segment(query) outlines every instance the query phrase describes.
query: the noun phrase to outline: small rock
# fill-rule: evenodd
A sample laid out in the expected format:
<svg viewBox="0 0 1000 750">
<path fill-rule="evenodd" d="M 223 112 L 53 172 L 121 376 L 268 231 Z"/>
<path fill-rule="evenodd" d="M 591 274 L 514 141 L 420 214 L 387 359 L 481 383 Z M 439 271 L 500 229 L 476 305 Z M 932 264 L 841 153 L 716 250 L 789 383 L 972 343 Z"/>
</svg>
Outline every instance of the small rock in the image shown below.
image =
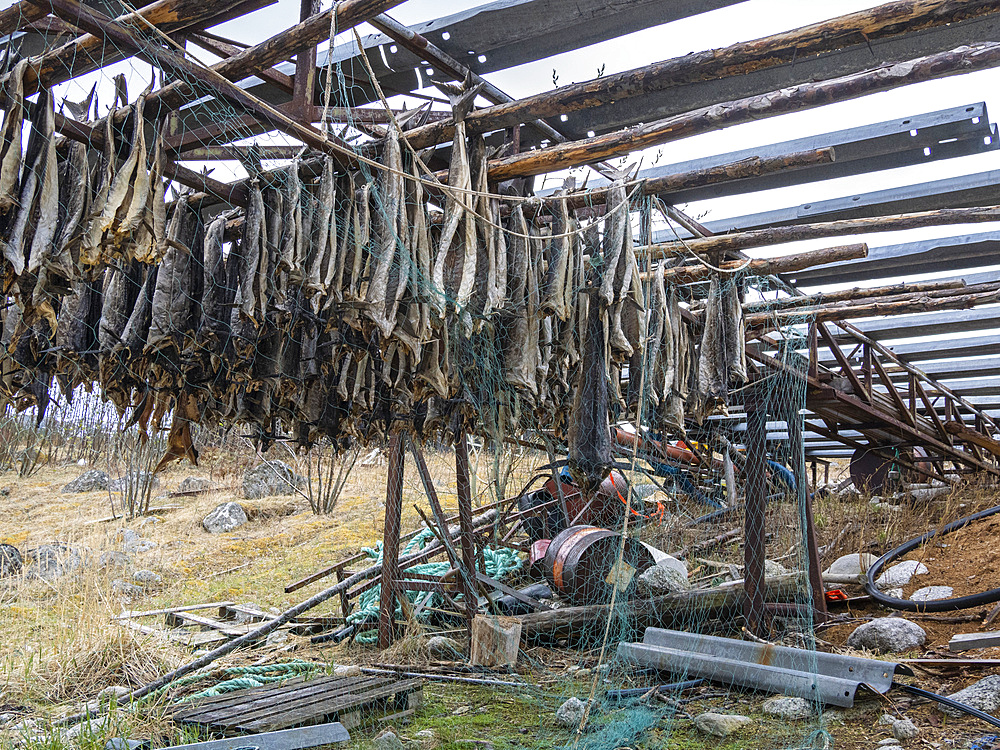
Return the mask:
<svg viewBox="0 0 1000 750">
<path fill-rule="evenodd" d="M 852 553 L 840 557 L 831 564 L 824 572 L 833 575 L 859 575 L 867 572 L 868 568 L 878 559 L 875 555 L 868 553 Z"/>
<path fill-rule="evenodd" d="M 112 593 L 123 598 L 133 600 L 141 598 L 146 593 L 141 586 L 118 579 L 114 579 L 111 584 Z"/>
<path fill-rule="evenodd" d="M 654 595 L 678 593 L 686 591 L 689 587 L 687 575 L 682 573 L 676 568 L 672 566 L 656 564 L 644 571 L 639 577 L 639 583 L 645 590 Z"/>
<path fill-rule="evenodd" d="M 6 544 L 0 544 L 0 578 L 8 577 L 20 574 L 23 567 L 23 559 L 18 549 L 12 545 Z"/>
<path fill-rule="evenodd" d="M 769 560 L 764 560 L 764 573 L 766 578 L 770 578 L 777 577 L 789 574 L 791 572 L 786 567 L 775 561 Z"/>
<path fill-rule="evenodd" d="M 274 630 L 266 638 L 266 645 L 275 645 L 283 643 L 288 640 L 288 632 L 284 630 Z"/>
<path fill-rule="evenodd" d="M 106 714 L 101 716 L 92 717 L 67 729 L 65 735 L 68 740 L 75 741 L 83 735 L 98 735 L 104 732 L 111 726 L 112 718 L 110 714 Z"/>
<path fill-rule="evenodd" d="M 428 639 L 425 644 L 426 651 L 432 659 L 441 660 L 447 660 L 464 659 L 464 654 L 461 645 L 453 639 L 445 636 L 433 636 Z"/>
<path fill-rule="evenodd" d="M 339 665 L 334 668 L 333 673 L 334 677 L 358 677 L 362 674 L 359 666 L 355 665 Z"/>
<path fill-rule="evenodd" d="M 459 707 L 452 711 L 452 715 L 458 716 L 466 714 L 471 711 L 472 707 L 467 705 L 464 705 Z"/>
<path fill-rule="evenodd" d="M 242 506 L 235 502 L 229 502 L 218 505 L 203 521 L 203 526 L 209 533 L 224 533 L 232 531 L 247 522 L 248 518 Z"/>
<path fill-rule="evenodd" d="M 419 740 L 423 741 L 425 740 L 432 741 L 436 740 L 436 732 L 432 729 L 423 729 L 425 730 L 420 730 L 414 733 L 414 737 Z"/>
<path fill-rule="evenodd" d="M 706 712 L 695 717 L 694 722 L 696 728 L 703 733 L 719 737 L 725 737 L 752 723 L 752 719 L 741 715 L 721 714 L 713 712 Z"/>
<path fill-rule="evenodd" d="M 145 529 L 146 526 L 154 526 L 165 522 L 163 519 L 156 516 L 148 516 L 141 521 L 139 525 L 140 529 Z"/>
<path fill-rule="evenodd" d="M 808 700 L 797 697 L 775 696 L 765 701 L 762 707 L 764 713 L 788 720 L 797 720 L 809 718 L 815 715 L 814 705 Z"/>
<path fill-rule="evenodd" d="M 253 613 L 260 613 L 260 617 L 267 618 L 259 604 L 252 602 L 241 603 L 241 610 L 235 610 L 235 617 L 234 619 L 237 624 L 246 624 L 255 620 Z"/>
<path fill-rule="evenodd" d="M 900 719 L 893 722 L 891 730 L 895 739 L 901 741 L 910 740 L 915 738 L 919 735 L 919 730 L 913 722 L 909 719 Z"/>
<path fill-rule="evenodd" d="M 65 493 L 80 493 L 98 491 L 107 491 L 110 485 L 108 474 L 102 470 L 87 470 L 81 475 L 64 486 L 62 491 Z"/>
<path fill-rule="evenodd" d="M 876 743 L 876 747 L 898 746 L 899 742 L 894 738 L 887 738 L 880 740 Z"/>
<path fill-rule="evenodd" d="M 971 685 L 953 694 L 948 697 L 990 714 L 996 713 L 1000 708 L 1000 675 L 990 675 Z M 941 710 L 947 714 L 954 717 L 962 716 L 962 713 L 944 706 L 940 706 Z"/>
<path fill-rule="evenodd" d="M 109 483 L 109 489 L 113 491 L 122 492 L 132 489 L 140 490 L 149 487 L 154 488 L 160 486 L 160 478 L 151 473 L 143 471 L 139 471 L 119 478 L 110 480 Z"/>
<path fill-rule="evenodd" d="M 911 594 L 910 599 L 913 601 L 929 601 L 933 600 L 946 599 L 952 596 L 954 589 L 949 586 L 928 586 L 917 590 Z"/>
<path fill-rule="evenodd" d="M 178 487 L 178 492 L 197 492 L 210 490 L 215 488 L 215 484 L 209 479 L 202 477 L 187 477 L 182 481 Z"/>
<path fill-rule="evenodd" d="M 272 460 L 261 464 L 245 473 L 243 481 L 243 494 L 246 499 L 255 499 L 277 495 L 284 495 L 291 494 L 297 489 L 304 489 L 306 485 L 306 479 L 300 475 L 296 474 L 290 466 L 282 461 Z"/>
<path fill-rule="evenodd" d="M 146 569 L 134 571 L 132 578 L 135 582 L 145 587 L 155 586 L 162 583 L 162 577 L 154 571 Z"/>
<path fill-rule="evenodd" d="M 387 729 L 379 735 L 373 740 L 373 747 L 377 750 L 404 750 L 404 746 L 400 738 L 391 730 Z"/>
<path fill-rule="evenodd" d="M 919 575 L 929 573 L 928 568 L 918 561 L 904 561 L 886 569 L 875 582 L 876 587 L 880 590 L 891 587 L 907 585 L 914 575 Z"/>
<path fill-rule="evenodd" d="M 156 542 L 145 539 L 140 539 L 125 546 L 125 551 L 129 553 L 138 554 L 149 551 L 156 548 L 158 546 Z"/>
<path fill-rule="evenodd" d="M 98 561 L 98 568 L 102 570 L 111 569 L 127 569 L 130 562 L 129 558 L 125 553 L 117 551 L 106 551 L 101 554 Z"/>
<path fill-rule="evenodd" d="M 878 654 L 902 652 L 922 646 L 926 640 L 926 633 L 918 624 L 896 617 L 884 617 L 863 624 L 854 630 L 847 640 L 847 645 L 853 648 L 863 648 Z"/>
<path fill-rule="evenodd" d="M 878 725 L 886 725 L 891 726 L 897 719 L 893 715 L 889 714 L 883 714 L 878 721 Z"/>
<path fill-rule="evenodd" d="M 889 588 L 881 592 L 886 596 L 899 599 L 903 597 L 903 588 L 899 587 Z"/>
<path fill-rule="evenodd" d="M 556 712 L 555 717 L 556 721 L 562 726 L 572 729 L 576 729 L 579 725 L 583 717 L 586 710 L 587 704 L 574 696 L 565 701 Z"/>
<path fill-rule="evenodd" d="M 30 573 L 39 579 L 52 580 L 74 571 L 83 566 L 83 557 L 79 551 L 62 543 L 55 543 L 48 545 L 42 545 L 28 552 L 28 556 L 33 562 Z"/>
<path fill-rule="evenodd" d="M 652 553 L 655 564 L 676 569 L 678 573 L 686 579 L 688 578 L 688 570 L 687 565 L 683 561 L 648 544 L 642 543 L 644 547 Z"/>
</svg>

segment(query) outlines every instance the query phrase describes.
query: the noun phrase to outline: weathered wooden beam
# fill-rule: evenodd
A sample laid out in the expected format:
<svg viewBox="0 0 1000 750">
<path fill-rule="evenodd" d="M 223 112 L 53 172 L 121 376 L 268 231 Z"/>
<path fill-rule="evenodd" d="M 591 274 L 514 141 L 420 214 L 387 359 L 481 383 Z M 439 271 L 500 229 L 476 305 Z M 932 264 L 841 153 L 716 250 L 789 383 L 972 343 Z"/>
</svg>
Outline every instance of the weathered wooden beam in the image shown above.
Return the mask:
<svg viewBox="0 0 1000 750">
<path fill-rule="evenodd" d="M 270 105 L 249 93 L 211 69 L 202 68 L 175 52 L 139 39 L 128 29 L 116 21 L 83 5 L 77 0 L 35 0 L 49 6 L 55 14 L 85 29 L 91 34 L 102 35 L 105 39 L 123 47 L 135 50 L 140 56 L 180 77 L 186 77 L 190 80 L 200 81 L 231 101 L 246 108 L 274 128 L 334 157 L 343 164 L 352 164 L 352 152 L 343 144 L 336 144 L 332 139 L 313 128 L 300 124 Z"/>
<path fill-rule="evenodd" d="M 976 445 L 988 451 L 996 457 L 1000 457 L 1000 442 L 993 438 L 969 427 L 960 421 L 950 420 L 944 424 L 944 430 L 951 435 L 963 442 Z"/>
<path fill-rule="evenodd" d="M 205 50 L 222 58 L 228 58 L 238 54 L 245 50 L 245 47 L 239 47 L 230 43 L 221 41 L 216 37 L 202 33 L 188 34 L 188 40 Z M 294 78 L 271 67 L 258 70 L 254 75 L 288 93 L 292 93 L 294 85 Z"/>
<path fill-rule="evenodd" d="M 859 287 L 831 292 L 750 302 L 743 305 L 743 309 L 746 314 L 797 307 L 805 307 L 823 304 L 856 300 L 865 298 L 884 297 L 920 292 L 932 292 L 964 288 L 967 284 L 962 280 L 937 282 L 902 283 L 877 287 L 863 288 Z"/>
<path fill-rule="evenodd" d="M 990 68 L 1000 64 L 1000 43 L 991 42 L 955 49 L 830 80 L 793 86 L 759 95 L 713 105 L 657 121 L 594 137 L 490 161 L 489 175 L 492 180 L 499 181 L 548 173 L 619 156 L 718 129 L 847 100 L 908 85 Z"/>
<path fill-rule="evenodd" d="M 726 271 L 734 273 L 741 271 L 748 275 L 761 276 L 791 272 L 818 265 L 862 258 L 867 257 L 868 247 L 865 243 L 854 244 L 804 252 L 775 258 L 765 258 L 724 262 L 720 267 Z M 643 278 L 648 278 L 651 273 L 663 273 L 666 282 L 675 284 L 688 283 L 708 278 L 714 271 L 707 266 L 699 265 L 680 266 L 643 272 Z"/>
<path fill-rule="evenodd" d="M 876 232 L 885 232 L 942 225 L 995 222 L 1000 220 L 1000 206 L 989 206 L 938 210 L 896 215 L 801 224 L 726 234 L 718 234 L 712 237 L 660 243 L 637 249 L 637 253 L 651 253 L 653 257 L 667 257 L 674 254 L 689 251 L 703 254 L 734 251 L 811 239 Z"/>
<path fill-rule="evenodd" d="M 24 85 L 26 96 L 36 92 L 40 86 L 51 87 L 109 64 L 125 59 L 132 51 L 105 44 L 102 35 L 85 28 L 87 33 L 62 46 L 41 55 L 25 70 Z M 201 24 L 245 3 L 245 0 L 219 0 L 215 2 L 200 0 L 158 0 L 137 10 L 118 17 L 115 21 L 126 29 L 144 34 L 148 32 L 149 24 L 166 33 L 172 33 Z M 52 10 L 49 2 L 33 0 L 29 4 L 43 17 Z M 79 26 L 72 18 L 61 17 L 68 23 Z M 268 0 L 267 5 L 276 0 Z"/>
<path fill-rule="evenodd" d="M 611 103 L 701 81 L 740 75 L 747 72 L 782 65 L 864 41 L 873 41 L 997 12 L 998 6 L 991 0 L 907 0 L 889 3 L 789 31 L 723 48 L 694 53 L 611 75 L 565 86 L 510 103 L 473 112 L 465 119 L 469 128 L 475 130 L 493 130 Z M 445 121 L 414 130 L 409 136 L 416 148 L 451 140 L 454 121 Z"/>
<path fill-rule="evenodd" d="M 825 322 L 877 316 L 886 316 L 947 310 L 967 309 L 981 305 L 1000 302 L 1000 292 L 993 291 L 977 294 L 962 294 L 940 297 L 932 297 L 925 294 L 915 294 L 912 298 L 889 302 L 881 300 L 855 305 L 827 305 L 816 307 L 774 311 L 765 313 L 756 313 L 745 316 L 746 325 L 753 328 L 781 326 L 807 320 Z"/>
<path fill-rule="evenodd" d="M 6 36 L 19 30 L 25 26 L 41 19 L 47 15 L 47 11 L 26 0 L 20 0 L 9 7 L 0 11 L 0 36 Z"/>
</svg>

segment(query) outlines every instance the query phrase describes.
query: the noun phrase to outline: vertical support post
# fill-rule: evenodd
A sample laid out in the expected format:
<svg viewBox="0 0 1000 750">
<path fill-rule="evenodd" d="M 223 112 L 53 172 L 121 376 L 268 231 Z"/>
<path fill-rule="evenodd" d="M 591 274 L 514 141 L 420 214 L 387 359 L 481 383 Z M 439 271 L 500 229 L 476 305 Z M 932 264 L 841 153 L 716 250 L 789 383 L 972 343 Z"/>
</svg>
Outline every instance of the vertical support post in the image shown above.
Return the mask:
<svg viewBox="0 0 1000 750">
<path fill-rule="evenodd" d="M 296 52 L 296 65 L 293 86 L 293 107 L 300 119 L 310 119 L 314 100 L 317 55 L 315 45 L 311 45 Z M 321 8 L 320 0 L 300 0 L 300 22 L 319 12 Z"/>
<path fill-rule="evenodd" d="M 866 395 L 871 402 L 872 394 L 872 385 L 873 381 L 872 368 L 872 354 L 870 345 L 867 343 L 862 343 L 863 358 L 862 371 L 863 375 L 863 379 L 866 389 Z"/>
<path fill-rule="evenodd" d="M 808 348 L 809 354 L 808 377 L 814 380 L 818 379 L 819 368 L 818 355 L 818 327 L 814 319 L 809 323 L 808 330 Z"/>
<path fill-rule="evenodd" d="M 807 556 L 808 575 L 813 603 L 814 619 L 816 623 L 825 622 L 827 614 L 820 562 L 813 517 L 812 496 L 807 485 L 807 477 L 805 461 L 803 435 L 803 416 L 798 409 L 789 408 L 786 417 L 789 439 L 789 449 L 797 493 L 797 499 L 803 509 L 805 527 L 804 532 Z"/>
<path fill-rule="evenodd" d="M 391 645 L 395 637 L 394 615 L 399 577 L 399 552 L 403 478 L 404 472 L 403 437 L 397 432 L 391 439 L 389 449 L 383 546 L 383 567 L 381 576 L 380 609 L 378 632 L 379 648 L 384 649 Z"/>
<path fill-rule="evenodd" d="M 764 605 L 765 517 L 766 497 L 766 404 L 760 400 L 767 397 L 759 393 L 751 393 L 747 399 L 746 464 L 745 514 L 744 531 L 744 614 L 749 630 L 760 637 L 766 636 L 769 626 Z"/>
<path fill-rule="evenodd" d="M 464 430 L 459 430 L 456 436 L 456 472 L 460 533 L 463 563 L 467 571 L 474 577 L 476 569 L 475 550 L 473 531 L 471 487 L 467 441 L 467 436 Z M 467 627 L 471 638 L 472 621 L 478 608 L 477 592 L 469 582 L 465 582 L 463 593 L 466 604 Z"/>
</svg>

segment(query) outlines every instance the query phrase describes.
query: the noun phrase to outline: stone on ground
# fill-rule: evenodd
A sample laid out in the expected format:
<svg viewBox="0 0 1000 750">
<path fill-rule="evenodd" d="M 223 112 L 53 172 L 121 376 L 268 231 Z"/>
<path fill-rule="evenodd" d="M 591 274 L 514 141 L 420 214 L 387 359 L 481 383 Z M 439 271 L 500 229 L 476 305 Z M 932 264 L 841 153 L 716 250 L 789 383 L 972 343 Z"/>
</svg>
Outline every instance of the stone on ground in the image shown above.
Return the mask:
<svg viewBox="0 0 1000 750">
<path fill-rule="evenodd" d="M 915 738 L 919 735 L 919 730 L 913 722 L 909 719 L 900 719 L 893 722 L 892 727 L 892 732 L 895 739 L 901 741 L 910 740 Z"/>
<path fill-rule="evenodd" d="M 432 636 L 425 642 L 425 647 L 430 658 L 443 661 L 459 659 L 464 659 L 464 651 L 459 643 L 453 639 L 445 636 Z"/>
<path fill-rule="evenodd" d="M 207 478 L 194 476 L 185 478 L 178 487 L 178 492 L 194 492 L 210 490 L 215 487 L 214 483 Z"/>
<path fill-rule="evenodd" d="M 831 564 L 824 572 L 833 575 L 859 575 L 866 572 L 871 565 L 878 559 L 875 555 L 868 553 L 852 553 L 840 557 Z"/>
<path fill-rule="evenodd" d="M 764 560 L 764 573 L 766 578 L 771 578 L 786 575 L 791 572 L 786 567 L 775 561 L 771 560 Z"/>
<path fill-rule="evenodd" d="M 679 593 L 686 591 L 689 587 L 687 575 L 680 572 L 675 566 L 655 564 L 643 572 L 639 577 L 640 585 L 653 595 Z"/>
<path fill-rule="evenodd" d="M 81 475 L 64 486 L 63 493 L 80 493 L 96 491 L 105 491 L 109 489 L 109 478 L 107 473 L 103 471 L 94 469 L 86 471 Z"/>
<path fill-rule="evenodd" d="M 31 575 L 46 580 L 52 580 L 74 571 L 83 566 L 83 557 L 79 551 L 62 543 L 56 543 L 47 545 L 42 545 L 28 552 L 28 556 L 33 562 L 30 571 Z"/>
<path fill-rule="evenodd" d="M 145 590 L 141 586 L 118 579 L 112 581 L 111 587 L 112 593 L 120 597 L 131 600 L 135 600 L 144 596 Z"/>
<path fill-rule="evenodd" d="M 776 696 L 765 701 L 762 707 L 764 713 L 786 720 L 797 720 L 809 718 L 815 715 L 814 705 L 808 700 L 798 697 Z"/>
<path fill-rule="evenodd" d="M 918 561 L 904 561 L 886 569 L 875 582 L 876 587 L 881 591 L 891 587 L 904 586 L 908 584 L 913 576 L 925 574 L 929 572 L 927 567 Z"/>
<path fill-rule="evenodd" d="M 375 738 L 373 742 L 373 747 L 377 750 L 404 750 L 404 745 L 400 738 L 391 730 L 387 729 Z"/>
<path fill-rule="evenodd" d="M 306 479 L 300 475 L 296 474 L 288 464 L 278 460 L 272 460 L 261 464 L 246 472 L 243 481 L 243 494 L 246 499 L 257 499 L 271 496 L 292 494 L 297 489 L 304 489 L 306 485 Z"/>
<path fill-rule="evenodd" d="M 725 737 L 752 723 L 752 719 L 741 715 L 723 714 L 712 712 L 706 712 L 695 717 L 694 722 L 696 728 L 703 733 L 718 737 Z"/>
<path fill-rule="evenodd" d="M 109 481 L 108 488 L 113 491 L 124 491 L 130 488 L 140 490 L 148 486 L 154 488 L 160 486 L 160 481 L 158 477 L 149 472 L 140 471 L 115 479 Z"/>
<path fill-rule="evenodd" d="M 565 701 L 556 712 L 555 718 L 558 723 L 566 728 L 575 729 L 578 727 L 584 715 L 586 708 L 586 703 L 574 696 Z"/>
<path fill-rule="evenodd" d="M 229 502 L 218 505 L 203 521 L 203 526 L 209 533 L 226 533 L 234 530 L 248 521 L 247 515 L 241 505 L 235 502 Z"/>
<path fill-rule="evenodd" d="M 954 591 L 952 587 L 948 586 L 928 586 L 917 590 L 912 593 L 910 597 L 911 601 L 930 601 L 950 598 Z"/>
<path fill-rule="evenodd" d="M 117 551 L 106 551 L 101 554 L 98 560 L 98 568 L 102 570 L 111 569 L 126 569 L 130 563 L 129 557 L 125 553 Z"/>
<path fill-rule="evenodd" d="M 132 578 L 134 582 L 142 586 L 147 587 L 154 586 L 162 583 L 162 579 L 160 575 L 151 570 L 145 569 L 134 571 Z"/>
<path fill-rule="evenodd" d="M 360 667 L 356 665 L 339 665 L 334 668 L 333 673 L 334 677 L 359 677 L 362 673 Z"/>
<path fill-rule="evenodd" d="M 990 675 L 955 693 L 948 696 L 953 699 L 978 709 L 986 713 L 993 714 L 1000 710 L 1000 675 Z M 947 714 L 954 717 L 962 716 L 962 713 L 944 706 L 940 706 L 941 710 Z"/>
<path fill-rule="evenodd" d="M 23 567 L 23 559 L 18 549 L 12 545 L 6 544 L 0 544 L 0 578 L 8 577 L 20 574 Z"/>
<path fill-rule="evenodd" d="M 903 652 L 922 646 L 926 640 L 926 633 L 918 624 L 896 617 L 884 617 L 865 623 L 856 628 L 847 641 L 847 645 L 853 648 L 863 648 L 878 654 Z"/>
</svg>

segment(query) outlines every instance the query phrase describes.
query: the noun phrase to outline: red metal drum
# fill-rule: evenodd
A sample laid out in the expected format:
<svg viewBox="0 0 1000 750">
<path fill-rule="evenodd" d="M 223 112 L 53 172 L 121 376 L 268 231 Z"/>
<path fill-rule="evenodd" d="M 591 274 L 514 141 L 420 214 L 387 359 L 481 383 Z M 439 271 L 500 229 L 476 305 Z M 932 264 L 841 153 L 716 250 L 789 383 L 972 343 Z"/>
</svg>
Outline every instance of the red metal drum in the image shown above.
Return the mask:
<svg viewBox="0 0 1000 750">
<path fill-rule="evenodd" d="M 565 529 L 552 540 L 545 554 L 544 565 L 546 576 L 553 589 L 566 597 L 575 605 L 605 603 L 610 601 L 615 586 L 619 589 L 619 600 L 627 598 L 634 589 L 637 576 L 655 563 L 653 556 L 637 539 L 626 539 L 624 554 L 620 564 L 617 560 L 622 537 L 618 533 L 599 527 L 580 525 Z"/>
</svg>

